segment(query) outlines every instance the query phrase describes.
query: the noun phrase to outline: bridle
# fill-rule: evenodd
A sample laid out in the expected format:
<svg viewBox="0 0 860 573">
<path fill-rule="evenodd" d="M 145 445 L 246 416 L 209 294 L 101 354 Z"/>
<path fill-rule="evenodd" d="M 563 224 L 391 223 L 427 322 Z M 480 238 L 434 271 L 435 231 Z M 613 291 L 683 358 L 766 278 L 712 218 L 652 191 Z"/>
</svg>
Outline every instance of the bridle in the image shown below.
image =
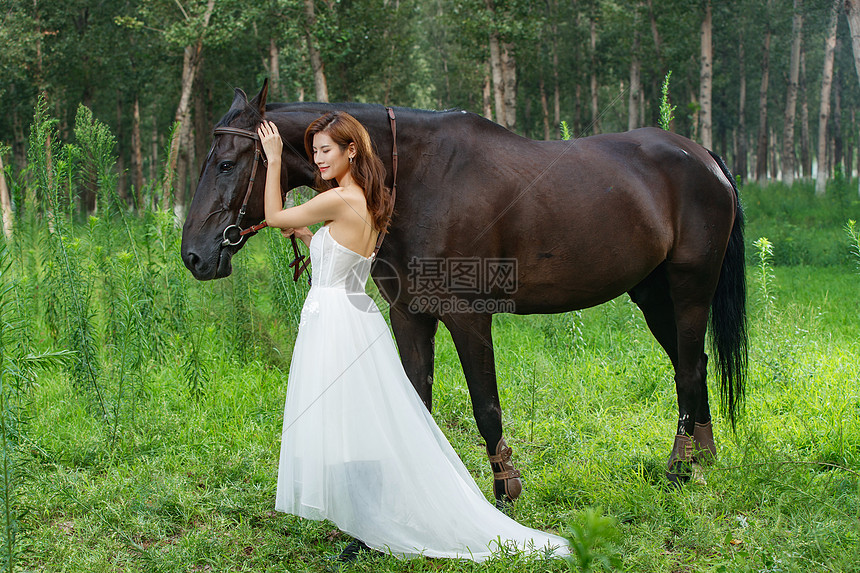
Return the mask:
<svg viewBox="0 0 860 573">
<path fill-rule="evenodd" d="M 260 137 L 255 131 L 232 127 L 215 127 L 213 136 L 224 135 L 233 135 L 254 140 L 254 159 L 250 179 L 235 223 L 227 226 L 222 233 L 222 247 L 239 245 L 246 236 L 257 232 L 269 225 L 265 221 L 244 229 L 240 227 L 246 212 L 255 181 L 258 166 L 261 162 L 266 167 L 269 161 L 264 157 L 260 144 Z M 393 175 L 391 193 L 392 204 L 396 197 L 398 158 L 396 134 L 396 117 L 394 111 L 391 107 L 386 107 L 390 123 L 392 135 L 392 171 Z M 310 262 L 306 255 L 300 253 L 295 235 L 290 236 L 295 259 L 288 266 L 293 269 L 293 280 L 297 281 L 299 277 L 306 269 Z M 387 230 L 383 229 L 379 234 L 373 253 L 374 260 L 380 248 Z M 236 239 L 232 241 L 228 233 L 235 232 Z M 207 161 L 214 151 L 214 141 Z"/>
<path fill-rule="evenodd" d="M 245 214 L 255 181 L 257 168 L 261 161 L 265 167 L 269 161 L 264 157 L 259 144 L 260 140 L 258 134 L 254 131 L 231 127 L 216 127 L 213 135 L 234 135 L 254 139 L 255 154 L 250 178 L 242 204 L 235 223 L 227 226 L 223 231 L 221 247 L 240 245 L 245 236 L 257 232 L 269 225 L 265 221 L 242 230 L 240 225 Z M 290 236 L 294 258 L 288 266 L 293 269 L 293 281 L 297 281 L 310 263 L 310 259 L 300 253 L 295 235 Z M 231 239 L 228 234 L 232 229 L 237 233 L 235 242 Z M 214 151 L 214 142 L 212 150 Z"/>
<path fill-rule="evenodd" d="M 262 150 L 259 145 L 260 139 L 257 133 L 254 131 L 231 127 L 216 127 L 214 130 L 214 136 L 226 134 L 249 138 L 254 140 L 254 160 L 250 178 L 240 211 L 238 212 L 236 223 L 227 226 L 224 230 L 222 236 L 222 247 L 239 245 L 241 243 L 245 235 L 256 232 L 268 225 L 264 221 L 257 225 L 244 229 L 240 227 L 242 220 L 245 216 L 247 207 L 254 185 L 257 169 L 260 162 L 266 167 L 268 163 L 267 160 L 263 155 Z M 234 241 L 228 236 L 228 232 L 235 229 L 238 233 L 236 240 Z"/>
</svg>

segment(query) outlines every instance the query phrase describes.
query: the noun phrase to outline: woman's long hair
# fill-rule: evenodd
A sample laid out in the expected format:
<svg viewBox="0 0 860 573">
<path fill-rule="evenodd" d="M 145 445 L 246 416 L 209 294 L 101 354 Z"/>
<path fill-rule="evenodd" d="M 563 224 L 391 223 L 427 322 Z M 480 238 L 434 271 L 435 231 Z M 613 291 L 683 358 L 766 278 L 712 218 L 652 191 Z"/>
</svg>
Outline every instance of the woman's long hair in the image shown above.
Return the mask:
<svg viewBox="0 0 860 573">
<path fill-rule="evenodd" d="M 353 180 L 363 189 L 374 228 L 381 232 L 387 230 L 393 209 L 393 203 L 388 189 L 384 184 L 386 174 L 383 163 L 374 150 L 367 130 L 359 121 L 346 112 L 337 111 L 326 114 L 313 121 L 305 131 L 304 140 L 306 152 L 313 162 L 313 138 L 318 133 L 326 133 L 344 152 L 351 142 L 355 144 L 356 152 L 353 162 L 349 164 L 350 174 Z M 333 188 L 333 183 L 322 179 L 321 174 L 317 170 L 314 188 L 321 191 Z"/>
</svg>

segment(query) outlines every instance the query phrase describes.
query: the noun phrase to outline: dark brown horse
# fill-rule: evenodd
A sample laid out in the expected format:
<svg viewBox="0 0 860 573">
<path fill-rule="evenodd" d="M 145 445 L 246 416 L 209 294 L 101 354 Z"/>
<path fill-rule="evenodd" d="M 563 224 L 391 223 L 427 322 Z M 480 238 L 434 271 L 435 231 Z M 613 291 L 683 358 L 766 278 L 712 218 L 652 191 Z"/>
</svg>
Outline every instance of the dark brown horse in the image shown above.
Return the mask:
<svg viewBox="0 0 860 573">
<path fill-rule="evenodd" d="M 405 370 L 426 406 L 431 409 L 435 333 L 440 319 L 451 333 L 467 380 L 477 426 L 486 443 L 494 473 L 495 498 L 506 501 L 517 498 L 522 486 L 503 439 L 490 322 L 493 312 L 558 313 L 597 305 L 627 292 L 643 312 L 648 325 L 673 364 L 680 416 L 666 474 L 675 481 L 690 464 L 716 455 L 706 385 L 705 336 L 709 321 L 724 410 L 733 424 L 743 395 L 747 359 L 743 227 L 737 187 L 721 159 L 689 139 L 653 127 L 568 141 L 542 142 L 526 139 L 472 113 L 395 108 L 400 162 L 395 215 L 371 276 L 390 305 L 390 319 Z M 244 243 L 222 245 L 223 229 L 235 223 L 251 173 L 256 142 L 240 134 L 222 132 L 215 137 L 183 228 L 182 257 L 189 270 L 200 280 L 225 277 L 231 273 L 231 258 Z M 253 131 L 263 117 L 276 123 L 284 139 L 282 189 L 312 184 L 313 168 L 304 154 L 302 134 L 310 121 L 331 110 L 346 110 L 366 126 L 391 175 L 392 134 L 386 109 L 379 105 L 303 103 L 266 105 L 266 85 L 250 103 L 241 89 L 218 125 Z M 244 220 L 248 226 L 263 219 L 263 177 L 257 175 Z"/>
</svg>

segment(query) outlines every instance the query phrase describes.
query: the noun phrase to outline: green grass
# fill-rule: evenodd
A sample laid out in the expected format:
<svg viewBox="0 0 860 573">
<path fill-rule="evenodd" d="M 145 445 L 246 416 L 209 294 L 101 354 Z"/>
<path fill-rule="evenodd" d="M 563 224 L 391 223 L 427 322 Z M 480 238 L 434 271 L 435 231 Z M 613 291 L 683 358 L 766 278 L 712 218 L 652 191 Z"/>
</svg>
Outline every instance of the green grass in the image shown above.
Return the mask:
<svg viewBox="0 0 860 573">
<path fill-rule="evenodd" d="M 623 571 L 858 571 L 860 543 L 860 375 L 856 291 L 858 276 L 848 268 L 776 268 L 775 274 L 776 321 L 758 322 L 754 299 L 749 398 L 744 421 L 735 435 L 717 415 L 718 463 L 706 471 L 707 486 L 667 487 L 663 473 L 677 411 L 671 370 L 635 306 L 626 297 L 580 313 L 524 317 L 497 315 L 494 329 L 500 390 L 507 436 L 524 477 L 525 491 L 514 512 L 517 519 L 532 527 L 562 529 L 568 521 L 583 522 L 590 507 L 599 507 L 616 522 Z M 188 399 L 181 373 L 173 365 L 153 366 L 134 424 L 123 429 L 121 441 L 111 445 L 106 427 L 89 411 L 64 375 L 43 376 L 34 392 L 28 428 L 31 473 L 20 496 L 28 511 L 22 520 L 21 557 L 27 571 L 322 571 L 347 541 L 332 524 L 311 522 L 273 512 L 278 446 L 288 361 L 246 361 L 208 354 L 211 380 L 199 402 Z M 450 337 L 443 327 L 438 336 L 434 415 L 487 495 L 492 477 L 472 416 L 465 383 Z M 435 560 L 364 559 L 350 571 L 565 571 L 568 565 L 507 556 L 483 565 Z M 191 289 L 211 290 L 216 285 L 194 285 Z M 245 263 L 259 265 L 258 252 Z"/>
<path fill-rule="evenodd" d="M 765 237 L 775 244 L 774 263 L 780 265 L 842 266 L 849 263 L 851 255 L 847 247 L 847 240 L 844 228 L 849 219 L 860 220 L 860 199 L 856 180 L 836 179 L 828 183 L 826 196 L 822 198 L 814 196 L 814 181 L 798 181 L 790 188 L 778 181 L 763 187 L 751 182 L 741 189 L 741 198 L 747 220 L 746 233 L 748 264 L 754 264 L 752 244 L 760 237 Z"/>
<path fill-rule="evenodd" d="M 631 572 L 717 572 L 860 571 L 860 273 L 844 227 L 849 219 L 860 219 L 860 205 L 845 182 L 832 186 L 826 200 L 816 201 L 809 185 L 745 187 L 751 345 L 747 408 L 735 433 L 713 403 L 719 460 L 706 470 L 707 485 L 667 486 L 664 472 L 678 413 L 670 363 L 646 328 L 641 312 L 626 296 L 582 312 L 528 316 L 498 315 L 493 319 L 496 362 L 505 433 L 526 487 L 512 514 L 523 524 L 575 536 L 595 560 Z M 305 284 L 282 280 L 287 244 L 273 231 L 265 231 L 236 256 L 233 278 L 205 283 L 193 282 L 177 258 L 179 231 L 164 214 L 146 213 L 119 230 L 106 218 L 68 224 L 66 241 L 86 303 L 83 319 L 61 304 L 68 294 L 52 266 L 58 238 L 49 235 L 44 221 L 30 213 L 20 223 L 12 252 L 9 315 L 24 322 L 14 348 L 38 354 L 71 347 L 63 326 L 73 318 L 88 326 L 97 368 L 89 383 L 100 391 L 106 408 L 97 407 L 91 388 L 79 384 L 71 367 L 43 370 L 14 405 L 21 426 L 16 440 L 17 570 L 55 572 L 325 571 L 348 540 L 333 526 L 273 512 L 285 385 Z M 434 416 L 488 498 L 492 476 L 475 423 L 463 374 L 449 333 L 440 326 L 436 349 Z M 578 565 L 503 555 L 484 564 L 441 560 L 362 559 L 349 571 L 579 571 Z M 766 302 L 756 277 L 754 241 L 766 236 L 775 248 Z M 136 247 L 142 270 L 129 252 Z"/>
</svg>

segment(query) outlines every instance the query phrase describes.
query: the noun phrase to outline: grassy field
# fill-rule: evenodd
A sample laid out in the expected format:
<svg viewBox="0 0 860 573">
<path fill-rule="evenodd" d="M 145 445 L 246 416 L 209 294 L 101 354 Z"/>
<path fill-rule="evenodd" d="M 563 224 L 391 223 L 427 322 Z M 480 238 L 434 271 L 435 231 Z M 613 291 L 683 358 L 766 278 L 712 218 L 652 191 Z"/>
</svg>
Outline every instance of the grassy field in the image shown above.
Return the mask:
<svg viewBox="0 0 860 573">
<path fill-rule="evenodd" d="M 307 521 L 273 512 L 285 386 L 299 310 L 306 286 L 286 279 L 286 243 L 277 233 L 266 231 L 236 257 L 233 277 L 220 281 L 196 284 L 178 260 L 178 229 L 160 212 L 130 218 L 106 207 L 103 216 L 83 221 L 57 214 L 49 223 L 32 210 L 22 216 L 14 243 L 0 254 L 3 286 L 0 313 L 2 364 L 4 563 L 15 570 L 57 572 L 326 571 L 348 540 L 331 524 Z M 849 218 L 860 219 L 860 206 L 847 183 L 816 203 L 809 186 L 746 188 L 751 343 L 746 412 L 735 433 L 713 405 L 720 459 L 705 471 L 706 484 L 668 487 L 664 474 L 678 411 L 670 364 L 646 328 L 642 315 L 626 296 L 596 308 L 559 315 L 494 317 L 496 360 L 507 438 L 526 487 L 512 514 L 528 526 L 559 531 L 583 546 L 582 560 L 544 562 L 509 553 L 484 564 L 424 559 L 365 558 L 345 571 L 579 571 L 584 565 L 635 572 L 717 572 L 860 571 L 860 258 L 852 256 L 844 227 Z M 475 424 L 465 382 L 450 336 L 442 327 L 438 333 L 433 415 L 488 497 L 492 478 Z M 774 244 L 772 262 L 761 266 L 753 243 L 764 235 Z"/>
</svg>

